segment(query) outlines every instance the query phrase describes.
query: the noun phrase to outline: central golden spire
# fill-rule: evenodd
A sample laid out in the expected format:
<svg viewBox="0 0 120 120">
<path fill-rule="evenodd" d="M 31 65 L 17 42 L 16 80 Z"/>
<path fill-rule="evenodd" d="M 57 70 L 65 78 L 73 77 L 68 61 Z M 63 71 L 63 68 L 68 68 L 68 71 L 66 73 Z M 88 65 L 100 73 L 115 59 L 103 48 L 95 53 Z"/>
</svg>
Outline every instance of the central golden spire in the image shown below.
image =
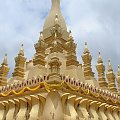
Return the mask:
<svg viewBox="0 0 120 120">
<path fill-rule="evenodd" d="M 53 8 L 57 9 L 56 8 L 59 9 L 60 9 L 60 0 L 51 0 L 52 4 L 52 9 L 55 9 Z"/>
<path fill-rule="evenodd" d="M 60 0 L 51 0 L 52 2 L 52 6 L 50 12 L 47 17 L 45 21 L 44 27 L 43 28 L 43 32 L 47 30 L 49 30 L 50 31 L 53 27 L 55 24 L 55 22 L 56 14 L 59 22 L 60 23 L 58 23 L 61 28 L 66 31 L 67 31 L 67 29 L 66 24 L 61 12 L 60 7 Z"/>
</svg>

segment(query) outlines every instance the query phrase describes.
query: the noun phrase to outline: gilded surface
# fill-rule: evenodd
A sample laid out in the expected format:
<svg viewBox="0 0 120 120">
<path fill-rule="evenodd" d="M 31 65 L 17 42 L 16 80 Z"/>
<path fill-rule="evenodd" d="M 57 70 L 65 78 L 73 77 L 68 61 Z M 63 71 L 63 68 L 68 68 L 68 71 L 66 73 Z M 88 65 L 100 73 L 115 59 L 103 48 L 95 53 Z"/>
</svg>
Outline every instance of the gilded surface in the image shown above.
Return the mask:
<svg viewBox="0 0 120 120">
<path fill-rule="evenodd" d="M 7 60 L 7 56 L 6 54 L 0 69 L 0 120 L 63 120 L 120 120 L 120 66 L 118 69 L 117 78 L 114 72 L 112 66 L 109 59 L 108 66 L 108 71 L 105 77 L 105 68 L 100 52 L 99 53 L 98 59 L 96 67 L 98 74 L 98 82 L 95 78 L 94 73 L 92 69 L 92 57 L 86 42 L 82 57 L 83 63 L 81 65 L 77 59 L 76 52 L 76 48 L 77 46 L 74 41 L 71 31 L 68 32 L 67 29 L 66 24 L 60 10 L 60 0 L 52 0 L 52 7 L 50 12 L 45 22 L 42 33 L 40 31 L 40 37 L 37 43 L 34 45 L 35 49 L 35 54 L 32 60 L 27 62 L 24 54 L 23 45 L 21 47 L 17 57 L 15 59 L 15 68 L 13 74 L 13 76 L 7 79 L 9 71 Z M 116 83 L 118 83 L 118 88 L 116 87 Z"/>
</svg>

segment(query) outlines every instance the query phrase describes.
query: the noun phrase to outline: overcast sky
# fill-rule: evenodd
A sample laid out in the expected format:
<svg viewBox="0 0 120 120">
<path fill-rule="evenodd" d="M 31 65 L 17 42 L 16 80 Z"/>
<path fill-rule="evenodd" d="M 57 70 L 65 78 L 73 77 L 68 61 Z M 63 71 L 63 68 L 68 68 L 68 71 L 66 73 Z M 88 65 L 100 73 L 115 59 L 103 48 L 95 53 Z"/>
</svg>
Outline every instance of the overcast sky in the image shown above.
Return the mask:
<svg viewBox="0 0 120 120">
<path fill-rule="evenodd" d="M 93 70 L 95 73 L 95 65 L 97 62 L 98 52 L 100 49 L 105 65 L 106 63 L 106 70 L 107 68 L 107 62 L 110 58 L 115 72 L 117 71 L 117 67 L 120 62 L 120 0 L 61 0 L 61 6 L 62 12 L 66 21 L 67 27 L 68 25 L 68 30 L 71 28 L 74 39 L 77 44 L 77 55 L 80 62 L 81 63 L 82 63 L 81 56 L 83 52 L 84 44 L 86 42 L 88 42 L 88 46 L 92 56 L 93 56 Z M 37 42 L 39 37 L 39 32 L 43 30 L 42 29 L 45 19 L 51 7 L 51 0 L 0 0 L 0 62 L 2 62 L 5 53 L 8 53 L 8 59 L 9 65 L 11 68 L 11 73 L 13 72 L 14 64 L 14 58 L 17 54 L 19 50 L 19 48 L 22 43 L 24 44 L 25 54 L 27 58 L 27 60 L 30 60 L 35 52 L 33 47 L 36 42 Z"/>
</svg>

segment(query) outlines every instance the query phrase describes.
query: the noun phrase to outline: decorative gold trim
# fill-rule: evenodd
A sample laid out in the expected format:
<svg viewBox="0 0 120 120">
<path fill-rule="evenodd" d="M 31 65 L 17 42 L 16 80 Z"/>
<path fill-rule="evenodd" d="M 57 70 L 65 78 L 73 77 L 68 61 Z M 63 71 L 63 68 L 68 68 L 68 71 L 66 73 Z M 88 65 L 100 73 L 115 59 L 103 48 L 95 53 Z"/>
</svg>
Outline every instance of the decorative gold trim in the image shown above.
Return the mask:
<svg viewBox="0 0 120 120">
<path fill-rule="evenodd" d="M 105 91 L 101 93 L 97 92 L 99 90 L 91 90 L 90 88 L 86 88 L 79 86 L 73 86 L 68 83 L 64 81 L 61 81 L 61 83 L 55 84 L 50 84 L 46 82 L 41 82 L 40 84 L 33 88 L 28 87 L 24 87 L 22 90 L 18 91 L 12 90 L 8 92 L 2 93 L 0 93 L 0 97 L 6 97 L 13 94 L 16 95 L 20 95 L 24 93 L 26 91 L 35 91 L 43 87 L 44 87 L 47 92 L 49 92 L 53 90 L 59 90 L 65 87 L 73 91 L 75 91 L 83 94 L 86 95 L 92 96 L 98 99 L 98 98 L 101 99 L 105 100 L 106 101 L 110 101 L 115 104 L 117 103 L 117 105 L 120 104 L 120 103 L 119 99 L 116 99 L 113 97 L 108 96 L 108 98 L 106 94 L 107 94 Z"/>
</svg>

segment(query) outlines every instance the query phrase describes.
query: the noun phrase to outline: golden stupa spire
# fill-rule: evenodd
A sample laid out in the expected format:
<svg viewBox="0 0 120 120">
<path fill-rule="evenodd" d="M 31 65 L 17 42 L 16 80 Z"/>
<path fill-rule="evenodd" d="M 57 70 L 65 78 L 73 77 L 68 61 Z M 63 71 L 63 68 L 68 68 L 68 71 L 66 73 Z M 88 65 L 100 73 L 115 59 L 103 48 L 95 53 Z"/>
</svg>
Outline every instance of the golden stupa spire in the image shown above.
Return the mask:
<svg viewBox="0 0 120 120">
<path fill-rule="evenodd" d="M 85 44 L 84 53 L 89 53 L 89 51 L 88 46 L 86 41 Z"/>
<path fill-rule="evenodd" d="M 0 86 L 8 85 L 7 84 L 7 78 L 9 71 L 9 69 L 7 61 L 7 54 L 5 54 L 5 56 L 3 60 L 3 63 L 1 64 L 0 71 Z"/>
<path fill-rule="evenodd" d="M 108 60 L 108 71 L 107 75 L 108 83 L 108 88 L 111 92 L 116 93 L 117 93 L 116 85 L 115 82 L 115 78 L 116 78 L 112 68 L 112 65 L 110 60 Z"/>
<path fill-rule="evenodd" d="M 68 42 L 74 41 L 73 40 L 73 38 L 71 30 L 69 30 L 69 35 Z"/>
<path fill-rule="evenodd" d="M 111 71 L 109 72 L 113 71 L 110 59 L 108 61 L 108 71 Z"/>
<path fill-rule="evenodd" d="M 71 31 L 69 31 L 68 41 L 66 42 L 67 52 L 67 58 L 66 65 L 67 67 L 72 66 L 78 66 L 79 64 L 78 60 L 77 62 L 76 50 L 76 46 L 77 46 L 74 42 L 73 38 L 72 37 Z"/>
<path fill-rule="evenodd" d="M 23 45 L 22 43 L 20 49 L 19 54 L 24 56 L 24 52 Z"/>
<path fill-rule="evenodd" d="M 107 83 L 105 79 L 105 65 L 104 67 L 103 62 L 100 51 L 99 50 L 98 58 L 98 62 L 96 67 L 98 74 L 98 79 L 99 85 L 102 89 L 103 88 L 107 89 Z"/>
<path fill-rule="evenodd" d="M 44 41 L 43 32 L 40 32 L 40 36 L 38 42 L 41 43 L 39 42 Z"/>
<path fill-rule="evenodd" d="M 20 48 L 20 50 L 17 57 L 15 59 L 15 68 L 13 73 L 13 77 L 18 77 L 18 79 L 23 79 L 25 74 L 25 67 L 26 57 L 25 59 L 24 54 L 23 43 Z"/>
<path fill-rule="evenodd" d="M 34 66 L 39 65 L 45 66 L 45 56 L 46 44 L 43 37 L 43 33 L 41 31 L 40 36 L 38 43 L 37 42 L 34 46 L 36 51 L 35 56 L 33 60 L 33 64 Z"/>
<path fill-rule="evenodd" d="M 1 64 L 7 65 L 8 64 L 7 59 L 7 54 L 5 54 L 3 61 L 3 63 Z"/>
<path fill-rule="evenodd" d="M 85 42 L 85 46 L 84 51 L 82 57 L 83 63 L 84 75 L 86 80 L 90 80 L 92 76 L 92 79 L 94 77 L 94 73 L 92 71 L 91 63 L 92 59 L 92 55 L 91 57 L 90 53 L 88 49 L 87 42 Z"/>
<path fill-rule="evenodd" d="M 66 24 L 61 12 L 60 7 L 60 0 L 51 0 L 52 4 L 51 10 L 47 18 L 46 19 L 43 29 L 43 33 L 45 29 L 46 30 L 50 31 L 51 29 L 51 27 L 52 29 L 55 24 L 55 22 L 56 20 L 59 25 L 59 27 L 60 25 L 62 29 L 66 31 L 67 31 L 67 29 Z M 60 18 L 60 20 L 58 23 L 58 18 Z"/>
<path fill-rule="evenodd" d="M 98 56 L 98 63 L 103 63 L 103 62 L 100 51 L 99 49 Z"/>
</svg>

